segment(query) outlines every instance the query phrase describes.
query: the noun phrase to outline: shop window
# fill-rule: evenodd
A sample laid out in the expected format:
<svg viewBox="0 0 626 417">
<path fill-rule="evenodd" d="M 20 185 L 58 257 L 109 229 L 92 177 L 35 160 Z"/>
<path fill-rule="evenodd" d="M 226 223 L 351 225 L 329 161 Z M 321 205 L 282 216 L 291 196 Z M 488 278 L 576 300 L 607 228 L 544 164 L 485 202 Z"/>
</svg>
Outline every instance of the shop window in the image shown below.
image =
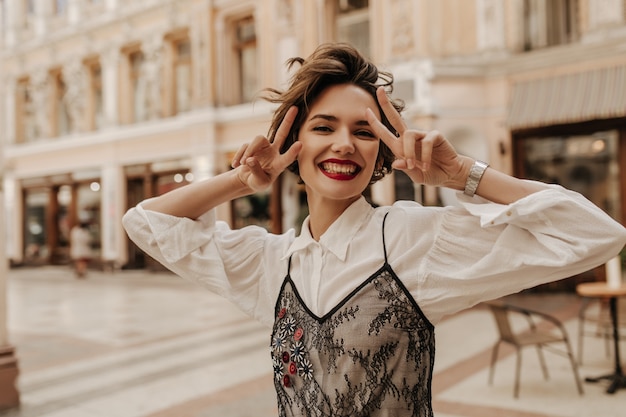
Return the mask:
<svg viewBox="0 0 626 417">
<path fill-rule="evenodd" d="M 46 208 L 49 202 L 49 192 L 46 190 L 27 190 L 25 193 L 25 219 L 24 230 L 24 255 L 26 263 L 38 263 L 46 260 L 49 255 L 49 249 L 47 245 Z"/>
<path fill-rule="evenodd" d="M 160 173 L 155 173 L 155 195 L 157 196 L 162 195 L 168 192 L 182 187 L 189 184 L 193 181 L 193 174 L 186 169 L 182 169 L 176 172 Z"/>
<path fill-rule="evenodd" d="M 356 47 L 360 52 L 366 56 L 370 57 L 370 31 L 369 4 L 369 0 L 338 0 L 336 12 L 336 40 L 340 42 L 346 42 Z"/>
<path fill-rule="evenodd" d="M 394 182 L 395 200 L 399 200 L 420 201 L 421 199 L 416 199 L 416 190 L 415 183 L 411 180 L 409 176 L 402 171 L 396 169 L 393 173 L 394 177 Z"/>
<path fill-rule="evenodd" d="M 36 129 L 34 115 L 34 108 L 30 92 L 29 81 L 26 77 L 25 79 L 18 80 L 16 86 L 15 109 L 15 139 L 16 143 L 23 143 L 33 141 L 36 136 Z"/>
<path fill-rule="evenodd" d="M 524 176 L 528 178 L 561 185 L 569 189 L 579 192 L 604 210 L 616 220 L 621 221 L 621 216 L 619 172 L 620 168 L 617 157 L 618 151 L 618 131 L 607 131 L 586 135 L 577 135 L 553 137 L 534 137 L 523 139 L 524 167 Z"/>
<path fill-rule="evenodd" d="M 233 228 L 240 228 L 251 225 L 254 225 L 262 227 L 269 231 L 271 230 L 270 207 L 270 191 L 257 193 L 236 199 L 232 201 L 233 223 Z"/>
<path fill-rule="evenodd" d="M 91 236 L 91 248 L 95 259 L 100 259 L 101 235 L 100 231 L 101 229 L 101 202 L 100 183 L 96 180 L 85 182 L 77 185 L 75 194 L 76 198 L 75 206 L 77 211 L 75 221 L 87 223 L 89 232 Z"/>
<path fill-rule="evenodd" d="M 578 0 L 552 0 L 548 1 L 524 0 L 524 15 L 523 19 L 524 23 L 523 27 L 524 35 L 524 50 L 528 51 L 540 48 L 558 45 L 567 44 L 576 40 L 578 36 Z"/>
</svg>

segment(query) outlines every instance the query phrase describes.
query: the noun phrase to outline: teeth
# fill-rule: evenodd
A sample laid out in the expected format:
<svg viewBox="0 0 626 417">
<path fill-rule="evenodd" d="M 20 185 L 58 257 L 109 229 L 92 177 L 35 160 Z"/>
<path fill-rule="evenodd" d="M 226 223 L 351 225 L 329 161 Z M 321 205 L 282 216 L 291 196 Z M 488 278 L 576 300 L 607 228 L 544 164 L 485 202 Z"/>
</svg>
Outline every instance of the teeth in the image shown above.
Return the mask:
<svg viewBox="0 0 626 417">
<path fill-rule="evenodd" d="M 322 168 L 329 173 L 342 174 L 352 175 L 357 171 L 357 167 L 355 165 L 341 164 L 335 163 L 325 162 L 322 164 Z"/>
</svg>

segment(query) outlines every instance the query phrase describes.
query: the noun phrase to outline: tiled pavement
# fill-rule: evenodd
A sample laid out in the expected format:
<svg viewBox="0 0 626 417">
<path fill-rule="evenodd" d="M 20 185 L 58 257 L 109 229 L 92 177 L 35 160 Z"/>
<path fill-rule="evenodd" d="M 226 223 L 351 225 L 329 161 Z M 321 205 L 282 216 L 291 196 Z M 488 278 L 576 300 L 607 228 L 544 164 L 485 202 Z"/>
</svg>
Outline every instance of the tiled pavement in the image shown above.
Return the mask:
<svg viewBox="0 0 626 417">
<path fill-rule="evenodd" d="M 19 357 L 21 408 L 0 414 L 4 417 L 231 417 L 236 416 L 275 417 L 276 411 L 268 349 L 269 331 L 249 319 L 224 300 L 171 274 L 130 271 L 111 273 L 91 271 L 87 279 L 77 281 L 66 267 L 15 268 L 9 271 L 8 290 L 9 335 Z M 609 396 L 604 391 L 605 384 L 585 384 L 583 397 L 577 394 L 571 370 L 565 358 L 547 353 L 550 380 L 544 381 L 536 357 L 531 349 L 524 351 L 520 398 L 512 397 L 514 360 L 511 349 L 501 349 L 493 387 L 487 384 L 490 353 L 497 334 L 493 320 L 484 307 L 479 306 L 443 320 L 437 328 L 437 352 L 433 389 L 435 416 L 441 417 L 626 417 L 626 389 Z M 572 341 L 576 341 L 579 299 L 573 294 L 545 295 L 524 294 L 511 297 L 511 301 L 543 310 L 563 319 Z M 600 375 L 612 370 L 611 357 L 606 355 L 603 341 L 585 338 L 585 363 L 580 369 L 581 376 Z"/>
</svg>

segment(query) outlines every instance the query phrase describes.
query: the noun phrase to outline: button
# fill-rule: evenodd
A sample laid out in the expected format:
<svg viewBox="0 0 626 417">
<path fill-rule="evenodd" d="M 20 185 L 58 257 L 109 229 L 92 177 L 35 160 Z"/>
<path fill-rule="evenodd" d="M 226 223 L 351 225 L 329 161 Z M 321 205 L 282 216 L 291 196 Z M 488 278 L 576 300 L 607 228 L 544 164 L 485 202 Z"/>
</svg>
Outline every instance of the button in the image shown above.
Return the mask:
<svg viewBox="0 0 626 417">
<path fill-rule="evenodd" d="M 512 214 L 512 213 L 510 210 L 506 212 L 507 217 L 508 216 L 511 216 Z"/>
</svg>

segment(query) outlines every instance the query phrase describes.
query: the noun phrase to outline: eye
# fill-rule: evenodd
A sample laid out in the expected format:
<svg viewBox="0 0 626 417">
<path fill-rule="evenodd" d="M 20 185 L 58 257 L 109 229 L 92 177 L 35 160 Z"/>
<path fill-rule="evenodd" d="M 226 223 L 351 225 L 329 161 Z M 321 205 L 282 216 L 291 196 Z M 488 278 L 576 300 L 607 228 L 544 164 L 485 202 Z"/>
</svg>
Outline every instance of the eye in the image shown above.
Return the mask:
<svg viewBox="0 0 626 417">
<path fill-rule="evenodd" d="M 360 130 L 356 132 L 355 133 L 356 136 L 365 138 L 370 139 L 377 139 L 376 135 L 372 132 L 368 130 Z"/>
<path fill-rule="evenodd" d="M 319 126 L 314 126 L 312 129 L 312 131 L 325 133 L 329 133 L 333 131 L 333 129 L 328 126 L 322 125 L 317 125 Z"/>
</svg>

